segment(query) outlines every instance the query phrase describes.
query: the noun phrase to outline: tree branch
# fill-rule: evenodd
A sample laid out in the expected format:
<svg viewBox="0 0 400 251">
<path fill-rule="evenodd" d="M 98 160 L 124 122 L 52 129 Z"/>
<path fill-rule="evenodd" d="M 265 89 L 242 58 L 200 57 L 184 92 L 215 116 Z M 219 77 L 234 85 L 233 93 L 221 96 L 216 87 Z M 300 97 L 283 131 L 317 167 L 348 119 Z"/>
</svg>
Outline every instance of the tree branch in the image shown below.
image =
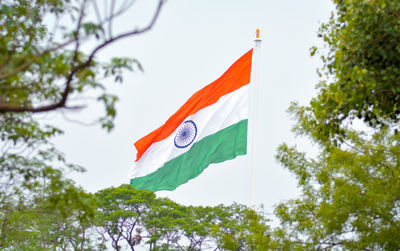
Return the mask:
<svg viewBox="0 0 400 251">
<path fill-rule="evenodd" d="M 55 110 L 61 108 L 65 108 L 66 104 L 71 88 L 71 84 L 74 77 L 77 72 L 91 66 L 94 56 L 102 49 L 106 47 L 112 43 L 116 41 L 127 37 L 141 34 L 146 32 L 150 30 L 154 25 L 159 16 L 161 10 L 166 0 L 160 0 L 150 23 L 145 27 L 141 29 L 135 29 L 129 32 L 123 33 L 109 39 L 105 41 L 101 44 L 96 47 L 90 54 L 87 60 L 84 62 L 71 69 L 71 71 L 67 78 L 63 92 L 60 101 L 49 105 L 45 105 L 37 107 L 29 106 L 16 106 L 8 104 L 0 104 L 0 113 L 15 112 L 19 113 L 22 112 L 29 112 L 34 113 L 45 112 Z M 25 67 L 27 67 L 35 61 L 36 61 L 39 56 L 49 52 L 59 47 L 63 48 L 59 46 L 43 52 L 37 56 L 31 61 L 27 62 Z M 9 73 L 2 76 L 0 74 L 0 80 L 10 76 L 25 68 L 22 68 L 24 67 L 17 67 L 19 68 Z M 78 34 L 75 39 L 68 41 L 62 45 L 65 46 L 70 43 L 76 41 L 78 38 Z M 77 107 L 73 107 L 74 109 L 79 108 Z"/>
</svg>

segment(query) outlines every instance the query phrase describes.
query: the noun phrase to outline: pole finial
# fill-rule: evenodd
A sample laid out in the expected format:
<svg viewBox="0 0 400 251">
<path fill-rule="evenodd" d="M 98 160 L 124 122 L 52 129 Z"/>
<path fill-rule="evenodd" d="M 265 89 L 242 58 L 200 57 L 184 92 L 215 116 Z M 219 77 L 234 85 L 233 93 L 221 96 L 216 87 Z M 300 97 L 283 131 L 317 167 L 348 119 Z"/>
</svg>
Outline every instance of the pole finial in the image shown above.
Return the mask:
<svg viewBox="0 0 400 251">
<path fill-rule="evenodd" d="M 256 38 L 259 39 L 260 37 L 260 29 L 256 29 Z"/>
</svg>

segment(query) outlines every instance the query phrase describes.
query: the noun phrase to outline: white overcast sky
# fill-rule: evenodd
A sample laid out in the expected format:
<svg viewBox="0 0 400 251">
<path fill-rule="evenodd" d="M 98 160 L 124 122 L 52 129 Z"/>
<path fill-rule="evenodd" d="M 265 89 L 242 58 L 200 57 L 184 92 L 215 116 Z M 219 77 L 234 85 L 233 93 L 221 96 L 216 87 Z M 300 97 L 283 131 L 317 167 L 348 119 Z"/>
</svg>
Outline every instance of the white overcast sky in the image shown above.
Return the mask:
<svg viewBox="0 0 400 251">
<path fill-rule="evenodd" d="M 317 82 L 316 68 L 320 63 L 318 59 L 309 57 L 309 47 L 322 43 L 316 35 L 321 22 L 327 21 L 334 7 L 329 0 L 168 0 L 157 23 L 150 32 L 118 42 L 100 54 L 101 59 L 126 56 L 140 60 L 145 72 L 126 72 L 123 85 L 108 82 L 111 91 L 120 97 L 115 129 L 109 134 L 97 126 L 84 126 L 66 121 L 59 116 L 55 119 L 66 135 L 56 138 L 55 143 L 66 155 L 69 161 L 82 165 L 88 172 L 69 175 L 90 193 L 109 187 L 129 183 L 128 171 L 135 159 L 136 152 L 132 144 L 161 125 L 196 91 L 218 78 L 231 64 L 252 47 L 256 28 L 261 29 L 262 41 L 259 57 L 259 97 L 256 138 L 256 190 L 255 201 L 257 205 L 263 204 L 268 211 L 272 213 L 272 206 L 282 201 L 297 196 L 296 180 L 273 158 L 280 143 L 297 144 L 302 150 L 311 151 L 312 147 L 307 140 L 296 138 L 290 130 L 293 123 L 286 112 L 291 100 L 306 104 L 316 92 L 314 87 Z M 156 192 L 160 196 L 165 196 L 179 203 L 187 205 L 205 205 L 230 204 L 234 202 L 250 205 L 250 161 L 248 156 L 240 156 L 233 160 L 209 166 L 201 175 L 171 192 Z M 156 1 L 138 0 L 130 12 L 115 24 L 115 30 L 144 25 L 152 15 Z M 87 122 L 103 107 L 92 106 L 77 114 L 68 114 L 69 118 Z"/>
</svg>

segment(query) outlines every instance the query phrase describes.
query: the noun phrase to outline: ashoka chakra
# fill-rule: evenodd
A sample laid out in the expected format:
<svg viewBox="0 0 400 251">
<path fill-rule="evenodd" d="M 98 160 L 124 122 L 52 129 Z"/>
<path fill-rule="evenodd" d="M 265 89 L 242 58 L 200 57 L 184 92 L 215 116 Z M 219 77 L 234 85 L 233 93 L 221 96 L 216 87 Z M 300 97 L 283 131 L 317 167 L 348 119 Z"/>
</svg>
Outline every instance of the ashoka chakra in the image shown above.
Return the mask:
<svg viewBox="0 0 400 251">
<path fill-rule="evenodd" d="M 174 142 L 175 146 L 179 148 L 184 148 L 190 145 L 194 140 L 197 134 L 197 129 L 196 124 L 191 120 L 189 120 L 184 122 L 178 130 L 178 131 L 175 137 Z"/>
</svg>

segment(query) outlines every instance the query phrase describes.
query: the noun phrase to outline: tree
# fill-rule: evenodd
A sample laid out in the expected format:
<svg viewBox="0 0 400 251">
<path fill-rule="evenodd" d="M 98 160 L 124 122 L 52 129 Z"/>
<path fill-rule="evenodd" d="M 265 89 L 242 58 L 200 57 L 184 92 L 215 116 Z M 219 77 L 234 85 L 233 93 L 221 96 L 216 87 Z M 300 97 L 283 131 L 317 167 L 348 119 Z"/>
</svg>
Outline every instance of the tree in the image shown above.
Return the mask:
<svg viewBox="0 0 400 251">
<path fill-rule="evenodd" d="M 95 195 L 99 201 L 99 205 L 98 210 L 101 214 L 103 219 L 100 223 L 99 228 L 99 232 L 105 241 L 111 240 L 112 246 L 115 250 L 121 250 L 123 241 L 131 250 L 135 250 L 135 246 L 140 245 L 145 240 L 145 234 L 143 220 L 147 214 L 151 213 L 151 208 L 156 199 L 154 193 L 150 191 L 136 189 L 130 185 L 123 185 L 116 188 L 109 188 L 98 191 Z"/>
<path fill-rule="evenodd" d="M 89 228 L 93 225 L 92 220 L 96 207 L 96 202 L 91 195 L 78 188 L 68 180 L 60 181 L 64 184 L 54 184 L 44 185 L 42 193 L 36 193 L 28 197 L 13 198 L 13 197 L 3 198 L 2 205 L 0 240 L 0 246 L 6 250 L 83 250 L 100 250 L 102 246 L 96 240 L 93 235 L 88 232 Z"/>
<path fill-rule="evenodd" d="M 215 216 L 215 222 L 212 228 L 212 235 L 216 242 L 218 250 L 272 250 L 278 247 L 272 237 L 272 233 L 268 224 L 269 220 L 265 217 L 263 209 L 256 210 L 245 206 L 233 203 L 231 206 L 223 206 L 221 205 L 214 208 Z"/>
<path fill-rule="evenodd" d="M 278 247 L 272 238 L 272 233 L 267 224 L 267 220 L 261 211 L 254 210 L 242 205 L 234 204 L 230 206 L 219 205 L 214 207 L 190 206 L 183 206 L 165 198 L 157 198 L 153 192 L 145 190 L 139 190 L 129 185 L 123 185 L 116 188 L 107 188 L 96 193 L 99 203 L 98 210 L 102 216 L 103 221 L 99 221 L 98 226 L 99 232 L 105 241 L 111 240 L 114 250 L 122 250 L 125 244 L 133 251 L 138 245 L 147 246 L 149 250 L 265 250 L 269 250 Z"/>
<path fill-rule="evenodd" d="M 297 122 L 293 130 L 298 134 L 307 136 L 319 146 L 319 154 L 312 159 L 296 148 L 284 144 L 279 147 L 277 157 L 281 164 L 296 176 L 302 193 L 300 197 L 277 205 L 276 213 L 283 225 L 274 233 L 281 247 L 300 250 L 306 249 L 369 250 L 396 250 L 400 248 L 399 235 L 400 211 L 399 180 L 400 176 L 400 137 L 397 131 L 399 123 L 399 98 L 400 92 L 398 78 L 400 53 L 399 40 L 400 36 L 398 19 L 400 11 L 400 3 L 396 1 L 352 1 L 335 1 L 336 11 L 330 21 L 322 25 L 319 35 L 326 41 L 327 51 L 319 49 L 324 66 L 320 72 L 326 77 L 319 85 L 319 94 L 306 106 L 292 105 L 289 110 Z"/>
<path fill-rule="evenodd" d="M 346 149 L 335 147 L 323 149 L 316 159 L 307 159 L 304 153 L 299 152 L 294 148 L 283 145 L 279 149 L 278 158 L 285 167 L 297 176 L 299 186 L 302 190 L 302 195 L 299 199 L 295 199 L 279 205 L 276 210 L 277 215 L 283 223 L 283 229 L 289 233 L 290 246 L 295 245 L 303 249 L 329 249 L 335 247 L 339 247 L 350 250 L 397 250 L 400 246 L 400 218 L 400 197 L 399 188 L 400 172 L 399 168 L 400 160 L 400 136 L 391 134 L 386 129 L 374 134 L 371 140 L 364 139 L 360 133 L 352 132 L 347 132 L 351 137 L 347 136 L 348 144 L 352 146 Z"/>
<path fill-rule="evenodd" d="M 93 208 L 86 203 L 90 196 L 63 176 L 66 171 L 84 171 L 82 167 L 68 162 L 63 153 L 57 150 L 51 142 L 52 138 L 63 133 L 62 129 L 54 127 L 39 119 L 35 114 L 84 109 L 73 99 L 82 98 L 89 92 L 105 107 L 104 115 L 97 120 L 105 130 L 111 130 L 116 113 L 115 104 L 118 98 L 107 92 L 104 82 L 109 79 L 115 82 L 122 82 L 123 70 L 141 70 L 140 62 L 131 58 L 113 58 L 108 62 L 101 62 L 97 55 L 102 50 L 122 39 L 147 32 L 153 27 L 165 2 L 160 0 L 155 8 L 155 12 L 148 24 L 141 28 L 133 28 L 129 30 L 115 32 L 114 23 L 136 2 L 133 0 L 120 2 L 114 0 L 106 1 L 102 10 L 94 0 L 36 0 L 32 1 L 20 0 L 12 1 L 5 0 L 0 3 L 0 92 L 0 178 L 0 248 L 13 248 L 18 238 L 36 233 L 45 234 L 44 228 L 51 227 L 45 220 L 34 223 L 32 232 L 21 231 L 25 225 L 17 219 L 25 219 L 33 215 L 47 219 L 63 219 L 65 224 L 72 228 L 77 223 L 81 224 L 94 217 Z M 33 249 L 48 248 L 47 244 L 35 243 L 35 238 L 27 238 L 23 243 Z M 55 242 L 61 249 L 61 242 Z M 51 211 L 58 213 L 52 216 Z M 14 231 L 9 229 L 15 225 Z M 46 205 L 41 204 L 42 198 Z"/>
<path fill-rule="evenodd" d="M 113 29 L 113 25 L 117 18 L 126 12 L 135 1 L 125 1 L 119 5 L 113 0 L 108 2 L 109 8 L 104 10 L 106 16 L 101 16 L 97 2 L 88 0 L 74 1 L 57 0 L 33 1 L 18 0 L 20 1 L 7 1 L 2 4 L 0 10 L 1 16 L 1 33 L 3 38 L 0 43 L 1 57 L 0 78 L 2 99 L 0 103 L 0 113 L 15 112 L 29 112 L 33 113 L 44 112 L 62 108 L 81 108 L 79 107 L 68 107 L 67 102 L 71 96 L 82 93 L 88 89 L 105 89 L 99 80 L 112 76 L 116 82 L 122 82 L 122 69 L 133 69 L 131 64 L 135 63 L 140 67 L 137 60 L 126 58 L 114 58 L 108 63 L 101 63 L 95 60 L 96 55 L 103 49 L 119 40 L 146 32 L 151 29 L 157 18 L 165 1 L 159 0 L 155 13 L 148 25 L 143 28 L 137 28 L 116 34 Z M 103 126 L 111 127 L 105 123 L 115 116 L 114 103 L 116 98 L 104 92 L 97 97 L 106 107 L 106 117 L 104 117 Z M 83 44 L 90 42 L 85 49 L 89 54 L 82 53 Z M 89 16 L 94 14 L 96 18 Z"/>
<path fill-rule="evenodd" d="M 144 228 L 147 231 L 149 240 L 147 242 L 149 245 L 149 250 L 179 250 L 183 249 L 181 245 L 181 240 L 185 234 L 182 229 L 182 225 L 185 224 L 187 217 L 187 208 L 172 201 L 166 198 L 157 198 L 151 208 L 149 213 L 144 217 L 143 222 Z"/>
<path fill-rule="evenodd" d="M 179 225 L 183 233 L 183 237 L 188 241 L 187 250 L 201 250 L 209 247 L 211 240 L 209 234 L 214 223 L 214 219 L 211 207 L 205 207 L 197 206 L 199 207 L 192 206 L 188 206 L 185 211 L 185 220 L 180 223 L 183 223 Z"/>
<path fill-rule="evenodd" d="M 323 38 L 326 46 L 321 48 L 312 47 L 311 54 L 320 53 L 324 65 L 319 71 L 320 75 L 326 78 L 318 84 L 319 92 L 317 97 L 313 99 L 308 107 L 292 107 L 302 118 L 303 128 L 308 127 L 314 132 L 313 136 L 326 142 L 340 142 L 340 135 L 345 132 L 342 127 L 354 120 L 359 119 L 376 128 L 380 126 L 398 124 L 400 117 L 400 108 L 398 104 L 400 100 L 399 74 L 400 52 L 400 25 L 398 21 L 400 14 L 400 5 L 398 1 L 382 0 L 377 1 L 361 0 L 334 0 L 336 11 L 328 22 L 322 25 L 318 35 Z"/>
</svg>

